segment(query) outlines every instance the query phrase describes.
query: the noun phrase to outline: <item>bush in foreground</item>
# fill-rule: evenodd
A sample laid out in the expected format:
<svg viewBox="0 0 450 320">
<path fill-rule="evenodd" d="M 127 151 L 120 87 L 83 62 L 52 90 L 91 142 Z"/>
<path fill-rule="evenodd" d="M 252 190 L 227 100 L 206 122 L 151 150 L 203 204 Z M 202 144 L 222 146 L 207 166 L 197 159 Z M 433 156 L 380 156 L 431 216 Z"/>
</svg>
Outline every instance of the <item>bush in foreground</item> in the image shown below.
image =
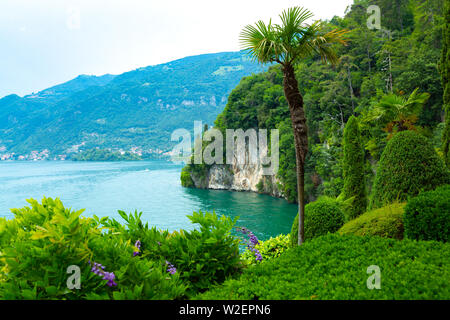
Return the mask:
<svg viewBox="0 0 450 320">
<path fill-rule="evenodd" d="M 432 190 L 439 186 L 450 182 L 450 176 L 449 172 L 441 158 L 438 156 L 431 143 L 426 137 L 414 131 L 403 131 L 396 134 L 389 142 L 385 148 L 381 157 L 374 182 L 370 208 L 378 208 L 396 201 L 402 202 L 411 196 L 416 196 L 419 192 L 424 191 Z"/>
<path fill-rule="evenodd" d="M 221 282 L 238 271 L 241 265 L 239 254 L 239 240 L 229 234 L 236 222 L 226 217 L 219 217 L 213 213 L 195 213 L 188 218 L 200 226 L 200 230 L 174 232 L 162 231 L 143 224 L 137 212 L 128 215 L 118 211 L 127 224 L 123 225 L 114 219 L 96 217 L 86 218 L 81 216 L 82 211 L 73 211 L 64 207 L 59 199 L 44 198 L 41 205 L 35 199 L 28 200 L 31 206 L 12 210 L 16 217 L 10 220 L 0 219 L 0 299 L 182 299 L 205 290 L 212 285 Z M 80 289 L 67 287 L 68 280 L 75 286 L 77 281 L 70 281 L 67 271 L 70 266 L 80 267 Z"/>
<path fill-rule="evenodd" d="M 262 257 L 262 262 L 264 262 L 274 258 L 277 258 L 285 251 L 290 247 L 290 235 L 282 235 L 282 234 L 275 237 L 271 237 L 269 240 L 261 241 L 254 247 L 258 250 Z M 257 263 L 255 255 L 253 251 L 246 249 L 241 255 L 242 262 L 246 265 L 251 265 Z"/>
<path fill-rule="evenodd" d="M 305 240 L 310 240 L 316 237 L 327 234 L 328 232 L 332 233 L 337 231 L 344 223 L 344 214 L 341 209 L 339 204 L 335 199 L 327 198 L 322 198 L 314 202 L 310 203 L 305 206 L 304 230 L 305 234 Z M 296 246 L 298 242 L 298 213 L 292 226 L 290 237 L 292 246 Z"/>
<path fill-rule="evenodd" d="M 399 239 L 403 239 L 404 234 L 403 219 L 403 214 L 405 203 L 396 203 L 377 209 L 365 213 L 355 219 L 348 222 L 341 227 L 338 232 L 340 234 L 351 234 L 361 236 L 371 235 Z"/>
<path fill-rule="evenodd" d="M 0 299 L 120 299 L 124 298 L 137 299 L 171 299 L 183 297 L 187 286 L 180 281 L 179 275 L 168 275 L 162 262 L 157 259 L 151 260 L 137 259 L 133 257 L 133 246 L 127 241 L 119 236 L 101 232 L 101 222 L 97 219 L 80 217 L 83 210 L 75 211 L 65 208 L 58 199 L 44 198 L 41 204 L 34 200 L 29 200 L 30 207 L 12 210 L 16 219 L 0 221 L 0 232 L 1 236 L 0 257 L 3 267 L 0 271 Z M 76 280 L 70 281 L 69 277 L 74 271 L 66 272 L 71 266 L 80 270 L 80 288 L 69 287 L 68 282 L 76 286 Z M 99 270 L 92 269 L 96 263 L 100 263 Z"/>
<path fill-rule="evenodd" d="M 433 191 L 423 192 L 416 197 L 409 200 L 405 208 L 404 216 L 405 234 L 407 238 L 419 240 L 434 240 L 448 242 L 450 238 L 450 185 L 446 185 L 440 187 Z"/>
<path fill-rule="evenodd" d="M 432 241 L 399 240 L 376 237 L 342 236 L 335 234 L 330 234 L 312 240 L 287 251 L 278 258 L 250 267 L 237 279 L 231 279 L 205 293 L 198 295 L 196 299 L 246 299 L 250 300 L 281 299 L 289 300 L 296 299 L 450 299 L 450 244 Z M 381 290 L 367 288 L 367 280 L 373 273 L 367 274 L 367 268 L 372 265 L 379 266 L 381 274 Z"/>
</svg>

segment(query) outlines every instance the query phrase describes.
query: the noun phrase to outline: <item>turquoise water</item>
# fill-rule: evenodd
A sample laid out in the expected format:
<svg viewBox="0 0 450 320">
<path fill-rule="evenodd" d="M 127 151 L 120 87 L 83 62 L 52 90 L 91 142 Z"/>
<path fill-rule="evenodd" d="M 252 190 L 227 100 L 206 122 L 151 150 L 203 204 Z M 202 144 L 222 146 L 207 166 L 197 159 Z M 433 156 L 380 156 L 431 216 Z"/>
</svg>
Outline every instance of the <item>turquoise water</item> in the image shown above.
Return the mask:
<svg viewBox="0 0 450 320">
<path fill-rule="evenodd" d="M 0 217 L 13 218 L 10 208 L 20 208 L 29 204 L 25 200 L 31 198 L 41 200 L 43 196 L 61 199 L 65 206 L 76 210 L 85 208 L 84 216 L 96 215 L 100 217 L 107 216 L 121 220 L 117 210 L 128 212 L 136 210 L 143 212 L 142 219 L 151 225 L 171 231 L 182 229 L 190 230 L 194 227 L 186 216 L 194 211 L 215 211 L 219 214 L 233 217 L 240 216 L 237 225 L 246 227 L 253 231 L 260 239 L 264 240 L 282 233 L 289 233 L 292 222 L 296 214 L 297 206 L 284 200 L 249 192 L 236 192 L 216 190 L 204 190 L 183 188 L 180 184 L 181 165 L 163 161 L 111 162 L 84 162 L 58 161 L 18 162 L 0 162 Z"/>
</svg>

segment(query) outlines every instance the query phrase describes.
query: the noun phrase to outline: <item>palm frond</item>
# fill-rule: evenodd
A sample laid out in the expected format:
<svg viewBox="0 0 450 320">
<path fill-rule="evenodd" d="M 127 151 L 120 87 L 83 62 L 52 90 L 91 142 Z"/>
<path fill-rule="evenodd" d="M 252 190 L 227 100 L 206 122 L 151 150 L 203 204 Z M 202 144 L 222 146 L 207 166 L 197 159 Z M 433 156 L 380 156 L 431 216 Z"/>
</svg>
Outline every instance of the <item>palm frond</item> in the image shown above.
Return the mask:
<svg viewBox="0 0 450 320">
<path fill-rule="evenodd" d="M 283 50 L 280 46 L 277 33 L 270 21 L 267 25 L 262 21 L 258 21 L 254 26 L 248 25 L 241 31 L 240 40 L 242 50 L 247 51 L 251 57 L 261 63 L 264 63 L 276 61 L 280 56 Z"/>
<path fill-rule="evenodd" d="M 313 13 L 308 10 L 305 8 L 296 6 L 283 11 L 280 15 L 280 20 L 281 18 L 282 25 L 286 31 L 292 30 L 293 32 L 297 28 L 305 23 L 305 21 L 312 17 L 313 17 Z"/>
<path fill-rule="evenodd" d="M 347 43 L 346 35 L 349 31 L 345 29 L 341 30 L 337 29 L 327 32 L 323 34 L 324 26 L 323 22 L 317 20 L 313 25 L 316 35 L 312 40 L 312 44 L 311 45 L 320 56 L 323 62 L 328 62 L 335 65 L 339 62 L 339 60 L 333 47 L 334 44 L 341 44 L 346 45 Z"/>
<path fill-rule="evenodd" d="M 346 44 L 345 34 L 349 31 L 336 29 L 328 32 L 325 31 L 325 26 L 321 21 L 317 21 L 310 25 L 305 22 L 313 16 L 311 12 L 302 7 L 294 7 L 283 11 L 280 15 L 281 24 L 272 24 L 270 20 L 267 25 L 262 21 L 258 21 L 254 26 L 248 25 L 243 29 L 240 35 L 241 48 L 249 53 L 252 58 L 262 63 L 271 62 L 277 62 L 283 64 L 292 64 L 299 60 L 315 54 L 319 54 L 324 62 L 329 62 L 334 64 L 338 63 L 338 58 L 332 46 L 337 43 Z"/>
<path fill-rule="evenodd" d="M 417 115 L 422 111 L 423 107 L 428 100 L 430 96 L 430 94 L 425 92 L 423 93 L 418 93 L 418 88 L 416 88 L 410 95 L 406 101 L 404 105 L 404 108 L 409 111 L 408 115 L 413 114 Z"/>
<path fill-rule="evenodd" d="M 311 12 L 304 8 L 300 7 L 295 7 L 287 9 L 280 14 L 281 24 L 276 26 L 279 32 L 280 38 L 283 43 L 288 44 L 295 44 L 298 38 L 302 36 L 302 35 L 305 30 L 305 21 L 312 17 L 313 15 Z"/>
<path fill-rule="evenodd" d="M 382 97 L 379 102 L 370 109 L 366 117 L 367 121 L 380 120 L 384 122 L 389 122 L 401 119 L 412 119 L 418 116 L 430 95 L 427 93 L 418 93 L 418 87 L 406 99 L 406 97 L 394 94 L 389 94 Z"/>
</svg>

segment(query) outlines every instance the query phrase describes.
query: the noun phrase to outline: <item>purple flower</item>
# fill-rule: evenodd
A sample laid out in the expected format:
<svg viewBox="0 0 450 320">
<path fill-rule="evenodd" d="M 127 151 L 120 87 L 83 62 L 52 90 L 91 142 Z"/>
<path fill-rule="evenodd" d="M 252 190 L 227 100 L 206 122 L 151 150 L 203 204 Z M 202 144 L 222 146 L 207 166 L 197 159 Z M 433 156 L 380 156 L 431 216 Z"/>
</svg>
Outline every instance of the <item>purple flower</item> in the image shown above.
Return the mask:
<svg viewBox="0 0 450 320">
<path fill-rule="evenodd" d="M 139 255 L 140 254 L 140 250 L 141 244 L 140 240 L 137 240 L 135 243 L 134 248 L 135 246 L 135 251 L 133 252 L 133 256 Z"/>
<path fill-rule="evenodd" d="M 250 250 L 254 252 L 256 261 L 262 261 L 262 256 L 259 251 L 259 250 L 253 247 L 254 248 L 250 248 L 252 249 Z"/>
<path fill-rule="evenodd" d="M 254 245 L 255 245 L 259 244 L 259 240 L 257 238 L 254 234 L 250 232 L 248 235 L 249 237 L 250 242 Z"/>
<path fill-rule="evenodd" d="M 248 229 L 244 227 L 238 227 L 238 231 L 239 229 L 243 234 L 248 236 L 250 243 L 254 246 L 260 243 L 257 237 Z"/>
<path fill-rule="evenodd" d="M 103 280 L 108 280 L 107 284 L 109 287 L 116 286 L 117 286 L 117 283 L 115 283 L 114 278 L 115 280 L 115 276 L 113 272 L 104 272 L 103 276 Z"/>
<path fill-rule="evenodd" d="M 166 260 L 166 262 L 165 260 L 166 264 L 168 267 L 166 271 L 173 275 L 174 274 L 175 274 L 177 270 L 176 269 L 171 263 Z"/>
<path fill-rule="evenodd" d="M 248 240 L 246 240 L 247 246 L 247 248 L 253 252 L 254 252 L 256 260 L 257 261 L 262 261 L 262 256 L 259 251 L 259 250 L 254 247 L 259 244 L 259 241 L 257 237 L 248 229 L 244 227 L 237 227 L 238 230 L 248 237 Z"/>
<path fill-rule="evenodd" d="M 115 276 L 113 272 L 108 272 L 104 271 L 105 267 L 102 265 L 98 263 L 94 262 L 93 267 L 92 265 L 91 272 L 92 272 L 97 275 L 102 276 L 103 276 L 103 280 L 108 280 L 107 284 L 109 287 L 116 286 L 117 286 L 117 283 L 114 282 Z M 91 261 L 89 261 L 88 262 L 91 266 Z"/>
</svg>

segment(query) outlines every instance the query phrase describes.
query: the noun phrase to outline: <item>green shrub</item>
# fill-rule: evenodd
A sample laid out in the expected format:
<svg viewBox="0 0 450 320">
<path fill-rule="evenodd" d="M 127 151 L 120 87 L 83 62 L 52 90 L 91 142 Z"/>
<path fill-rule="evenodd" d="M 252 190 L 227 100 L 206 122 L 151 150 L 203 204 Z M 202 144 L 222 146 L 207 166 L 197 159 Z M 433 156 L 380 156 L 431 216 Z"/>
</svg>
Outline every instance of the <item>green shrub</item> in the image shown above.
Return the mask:
<svg viewBox="0 0 450 320">
<path fill-rule="evenodd" d="M 341 236 L 336 234 L 330 234 L 312 240 L 294 248 L 289 249 L 278 258 L 246 268 L 240 277 L 228 280 L 207 292 L 197 296 L 196 299 L 217 299 L 234 300 L 238 299 L 255 300 L 328 299 L 450 299 L 450 244 L 431 241 L 398 240 L 378 237 Z M 367 288 L 368 277 L 374 274 L 367 271 L 370 265 L 377 265 L 380 269 L 381 275 L 380 290 Z"/>
<path fill-rule="evenodd" d="M 367 204 L 367 199 L 365 182 L 364 167 L 365 159 L 364 154 L 364 150 L 356 117 L 351 116 L 348 121 L 344 129 L 343 142 L 343 170 L 344 184 L 342 193 L 345 199 L 353 198 L 352 205 L 346 213 L 348 220 L 352 219 L 360 215 L 365 211 Z"/>
<path fill-rule="evenodd" d="M 337 231 L 344 223 L 344 215 L 337 201 L 331 198 L 321 198 L 314 202 L 310 203 L 305 206 L 305 213 L 304 224 L 305 240 L 309 240 L 319 236 L 327 234 L 328 232 L 332 233 Z M 298 244 L 298 213 L 292 225 L 290 238 L 292 247 Z"/>
<path fill-rule="evenodd" d="M 94 249 L 96 253 L 94 261 L 101 261 L 108 271 L 113 271 L 116 277 L 117 287 L 108 288 L 108 291 L 102 295 L 92 291 L 88 291 L 84 299 L 146 300 L 155 299 L 159 300 L 166 299 L 180 299 L 185 297 L 188 284 L 182 280 L 179 272 L 172 274 L 168 274 L 166 263 L 160 256 L 146 257 L 133 256 L 133 244 L 114 234 L 109 234 L 95 240 Z"/>
<path fill-rule="evenodd" d="M 450 185 L 446 185 L 440 187 L 433 191 L 423 192 L 416 197 L 410 199 L 406 205 L 404 215 L 405 235 L 407 238 L 419 240 L 434 240 L 447 242 L 450 238 Z"/>
<path fill-rule="evenodd" d="M 407 200 L 408 197 L 417 195 L 421 191 L 426 191 L 431 190 L 442 184 L 449 183 L 450 176 L 448 170 L 442 161 L 436 153 L 430 142 L 427 138 L 416 132 L 412 131 L 403 131 L 396 134 L 389 142 L 385 148 L 381 157 L 374 182 L 370 208 L 377 208 L 396 201 L 401 202 Z"/>
<path fill-rule="evenodd" d="M 31 208 L 16 209 L 12 210 L 16 217 L 12 222 L 8 221 L 9 227 L 2 230 L 2 236 L 1 259 L 5 265 L 2 271 L 4 282 L 0 282 L 0 299 L 43 299 L 51 296 L 57 298 L 67 295 L 73 298 L 81 297 L 88 291 L 99 292 L 100 281 L 90 275 L 87 261 L 92 257 L 93 253 L 89 247 L 92 243 L 93 238 L 100 235 L 100 230 L 92 219 L 83 219 L 79 217 L 82 211 L 74 212 L 64 208 L 59 200 L 48 199 L 44 198 L 41 205 L 34 200 L 29 200 Z M 67 276 L 66 269 L 71 265 L 78 265 L 81 269 L 81 275 L 83 279 L 90 279 L 88 283 L 83 283 L 83 289 L 65 293 Z"/>
<path fill-rule="evenodd" d="M 290 235 L 283 235 L 281 234 L 274 238 L 272 237 L 266 241 L 262 241 L 257 245 L 255 247 L 260 253 L 262 257 L 262 263 L 271 259 L 279 257 L 282 253 L 290 247 Z M 251 265 L 257 263 L 255 255 L 252 251 L 247 248 L 241 255 L 241 259 L 245 265 Z"/>
<path fill-rule="evenodd" d="M 264 190 L 264 180 L 262 179 L 260 179 L 258 183 L 257 182 L 256 187 L 259 193 L 262 193 Z"/>
<path fill-rule="evenodd" d="M 213 213 L 195 213 L 189 217 L 192 223 L 200 225 L 199 230 L 172 232 L 162 231 L 141 222 L 141 213 L 127 214 L 119 210 L 119 213 L 126 222 L 125 226 L 113 219 L 93 217 L 88 219 L 81 216 L 82 210 L 76 212 L 65 208 L 59 199 L 44 198 L 41 205 L 35 200 L 28 200 L 31 206 L 12 210 L 16 217 L 10 220 L 0 219 L 0 299 L 178 299 L 182 299 L 223 281 L 242 267 L 239 256 L 239 240 L 229 234 L 235 221 L 225 217 L 218 217 Z M 68 289 L 67 282 L 69 275 L 66 270 L 71 265 L 78 266 L 80 270 L 81 289 Z M 92 272 L 93 263 L 99 263 L 105 267 L 104 272 L 113 272 L 115 285 Z M 176 273 L 169 273 L 168 262 L 176 268 Z"/>
<path fill-rule="evenodd" d="M 200 211 L 188 216 L 191 222 L 200 226 L 200 230 L 185 231 L 175 232 L 160 231 L 155 228 L 149 228 L 147 224 L 143 225 L 138 214 L 128 216 L 123 212 L 119 212 L 123 219 L 127 222 L 126 227 L 113 219 L 104 223 L 114 233 L 120 233 L 130 242 L 141 241 L 141 257 L 152 259 L 157 256 L 162 262 L 167 261 L 174 265 L 180 275 L 180 279 L 189 286 L 189 294 L 204 290 L 215 284 L 223 281 L 232 274 L 239 271 L 241 266 L 239 252 L 239 239 L 231 235 L 231 231 L 236 221 L 224 216 L 219 217 L 214 213 L 204 213 Z"/>
<path fill-rule="evenodd" d="M 182 168 L 180 180 L 181 178 L 181 184 L 183 187 L 187 187 L 190 188 L 195 187 L 195 185 L 191 177 L 190 170 L 189 172 L 189 167 L 186 166 Z"/>
<path fill-rule="evenodd" d="M 0 299 L 109 299 L 129 297 L 135 299 L 173 299 L 183 297 L 186 289 L 177 275 L 168 277 L 165 267 L 159 260 L 145 261 L 133 257 L 133 246 L 120 236 L 101 232 L 100 219 L 80 217 L 82 210 L 76 212 L 65 208 L 59 199 L 44 198 L 41 205 L 35 199 L 28 200 L 31 206 L 12 210 L 15 215 L 15 219 L 2 223 L 0 257 L 4 266 L 0 272 Z M 107 286 L 108 281 L 92 272 L 90 261 L 102 264 L 107 272 L 113 272 L 117 286 Z M 81 289 L 69 289 L 67 285 L 69 275 L 67 271 L 69 266 L 78 266 L 80 270 Z"/>
<path fill-rule="evenodd" d="M 403 225 L 403 210 L 406 203 L 396 203 L 377 209 L 365 213 L 343 225 L 338 232 L 340 234 L 351 234 L 361 236 L 371 235 L 398 239 L 403 239 L 404 230 Z"/>
<path fill-rule="evenodd" d="M 195 292 L 204 290 L 217 283 L 223 282 L 226 278 L 239 271 L 240 267 L 239 244 L 239 239 L 232 236 L 231 231 L 237 219 L 233 220 L 225 216 L 218 217 L 215 213 L 203 213 L 199 211 L 188 217 L 192 223 L 200 224 L 200 230 L 184 231 L 169 238 L 169 240 L 163 248 L 164 255 L 180 270 L 181 278 L 186 280 L 189 284 L 190 290 Z"/>
</svg>

